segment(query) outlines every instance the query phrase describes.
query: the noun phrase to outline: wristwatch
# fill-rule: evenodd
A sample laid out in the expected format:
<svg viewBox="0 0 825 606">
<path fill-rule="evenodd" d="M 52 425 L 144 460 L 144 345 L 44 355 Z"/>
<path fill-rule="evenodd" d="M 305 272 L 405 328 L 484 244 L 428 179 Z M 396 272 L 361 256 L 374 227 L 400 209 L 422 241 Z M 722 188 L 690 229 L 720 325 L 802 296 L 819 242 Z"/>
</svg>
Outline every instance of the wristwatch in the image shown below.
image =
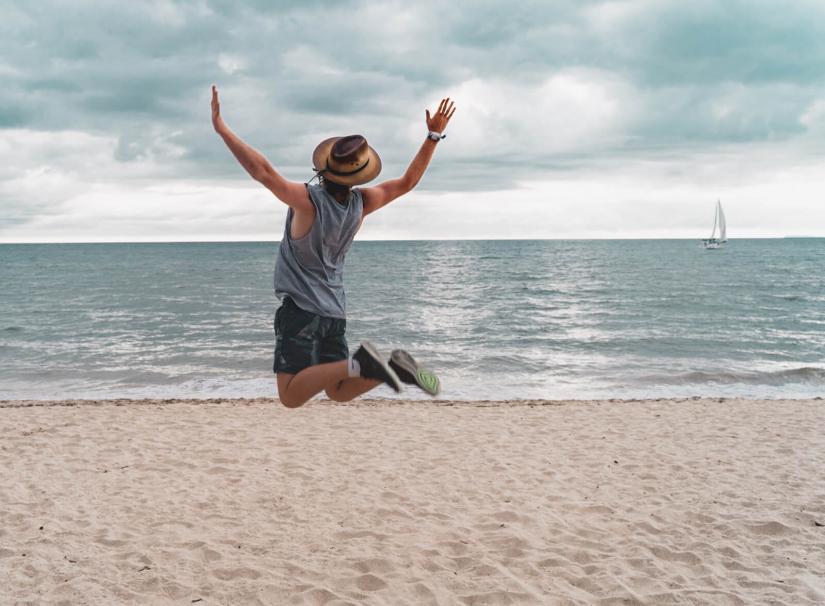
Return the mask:
<svg viewBox="0 0 825 606">
<path fill-rule="evenodd" d="M 446 138 L 446 134 L 442 134 L 434 131 L 429 131 L 427 137 L 429 139 L 433 141 L 437 142 L 445 138 Z"/>
</svg>

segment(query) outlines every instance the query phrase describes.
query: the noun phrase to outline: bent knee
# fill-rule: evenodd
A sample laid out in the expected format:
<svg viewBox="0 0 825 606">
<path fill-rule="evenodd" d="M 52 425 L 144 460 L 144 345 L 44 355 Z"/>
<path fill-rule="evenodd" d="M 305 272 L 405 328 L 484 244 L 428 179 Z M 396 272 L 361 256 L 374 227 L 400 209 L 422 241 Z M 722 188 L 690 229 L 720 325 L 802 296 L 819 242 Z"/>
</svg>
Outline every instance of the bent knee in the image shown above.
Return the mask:
<svg viewBox="0 0 825 606">
<path fill-rule="evenodd" d="M 286 394 L 282 394 L 278 393 L 278 398 L 282 405 L 287 408 L 298 408 L 304 404 L 309 400 L 305 399 L 299 399 Z"/>
<path fill-rule="evenodd" d="M 337 402 L 344 402 L 349 401 L 350 398 L 344 397 L 337 389 L 329 388 L 325 390 L 326 396 L 330 399 Z"/>
<path fill-rule="evenodd" d="M 309 398 L 299 399 L 293 394 L 290 393 L 289 385 L 294 376 L 293 374 L 278 373 L 276 388 L 277 396 L 282 405 L 288 408 L 296 408 L 301 406 L 307 402 Z"/>
</svg>

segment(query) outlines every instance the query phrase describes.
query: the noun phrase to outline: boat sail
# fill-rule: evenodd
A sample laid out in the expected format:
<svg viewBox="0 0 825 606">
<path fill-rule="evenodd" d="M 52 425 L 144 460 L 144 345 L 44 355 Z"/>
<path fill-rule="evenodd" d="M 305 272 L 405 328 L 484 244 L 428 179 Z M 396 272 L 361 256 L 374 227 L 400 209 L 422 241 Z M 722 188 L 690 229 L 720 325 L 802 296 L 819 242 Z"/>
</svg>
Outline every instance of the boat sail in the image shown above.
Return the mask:
<svg viewBox="0 0 825 606">
<path fill-rule="evenodd" d="M 718 199 L 717 202 L 713 230 L 710 238 L 703 240 L 704 249 L 717 249 L 727 242 L 726 231 L 726 222 L 724 212 L 720 202 Z M 717 228 L 719 232 L 719 236 L 717 238 Z"/>
</svg>

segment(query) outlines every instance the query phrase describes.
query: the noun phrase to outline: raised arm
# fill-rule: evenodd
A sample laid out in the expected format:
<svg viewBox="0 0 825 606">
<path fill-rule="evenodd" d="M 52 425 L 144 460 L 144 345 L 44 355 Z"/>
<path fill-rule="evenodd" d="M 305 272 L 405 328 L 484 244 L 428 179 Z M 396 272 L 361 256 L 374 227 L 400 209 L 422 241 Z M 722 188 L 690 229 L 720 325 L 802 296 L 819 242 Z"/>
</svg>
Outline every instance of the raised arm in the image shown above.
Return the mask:
<svg viewBox="0 0 825 606">
<path fill-rule="evenodd" d="M 362 188 L 364 199 L 364 215 L 368 214 L 379 209 L 395 199 L 409 192 L 417 185 L 427 168 L 431 160 L 438 142 L 427 137 L 402 177 L 390 180 L 373 187 Z M 442 134 L 455 111 L 455 104 L 445 97 L 441 102 L 435 114 L 431 116 L 430 111 L 426 109 L 426 122 L 429 131 Z"/>
<path fill-rule="evenodd" d="M 304 184 L 288 181 L 276 171 L 262 154 L 244 142 L 227 127 L 220 113 L 220 105 L 217 88 L 213 84 L 211 102 L 213 127 L 239 162 L 252 178 L 264 185 L 280 200 L 296 210 L 314 213 L 314 208 L 308 196 Z"/>
</svg>

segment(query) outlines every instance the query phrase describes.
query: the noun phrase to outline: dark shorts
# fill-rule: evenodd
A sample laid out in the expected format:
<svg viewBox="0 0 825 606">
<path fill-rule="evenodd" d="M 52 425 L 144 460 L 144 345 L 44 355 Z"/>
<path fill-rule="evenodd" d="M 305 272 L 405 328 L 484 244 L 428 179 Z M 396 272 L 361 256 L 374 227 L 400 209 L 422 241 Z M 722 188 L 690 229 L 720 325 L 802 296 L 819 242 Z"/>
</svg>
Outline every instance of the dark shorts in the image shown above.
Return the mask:
<svg viewBox="0 0 825 606">
<path fill-rule="evenodd" d="M 276 338 L 273 372 L 295 374 L 308 367 L 323 363 L 345 360 L 350 354 L 345 336 L 346 326 L 346 319 L 321 316 L 301 309 L 289 297 L 285 297 L 275 316 L 274 327 Z"/>
</svg>

